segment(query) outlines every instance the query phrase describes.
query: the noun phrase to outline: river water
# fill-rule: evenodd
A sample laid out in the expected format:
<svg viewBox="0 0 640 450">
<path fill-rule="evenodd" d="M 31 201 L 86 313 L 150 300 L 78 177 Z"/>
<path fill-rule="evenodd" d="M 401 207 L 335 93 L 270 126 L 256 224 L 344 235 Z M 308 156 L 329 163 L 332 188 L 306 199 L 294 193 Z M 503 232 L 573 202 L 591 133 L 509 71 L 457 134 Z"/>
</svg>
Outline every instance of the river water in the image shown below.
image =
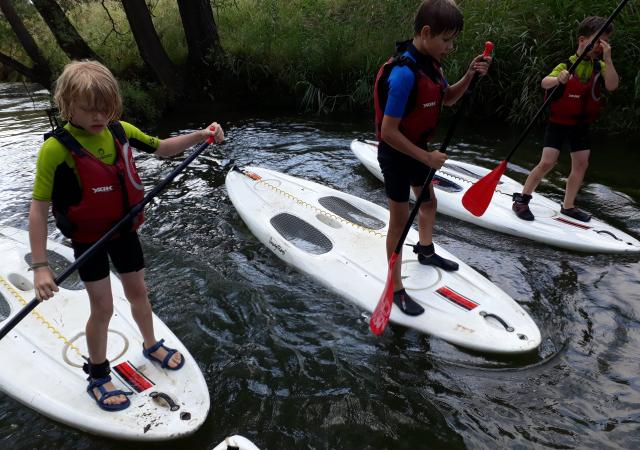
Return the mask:
<svg viewBox="0 0 640 450">
<path fill-rule="evenodd" d="M 496 283 L 527 310 L 541 329 L 543 344 L 534 355 L 498 358 L 464 351 L 437 339 L 392 325 L 379 339 L 368 330 L 367 317 L 358 308 L 284 264 L 251 234 L 231 205 L 224 187 L 225 174 L 234 163 L 259 165 L 316 181 L 384 205 L 383 188 L 349 152 L 350 140 L 370 136 L 370 119 L 343 117 L 326 119 L 220 108 L 216 113 L 204 106 L 168 116 L 150 133 L 165 137 L 204 126 L 214 119 L 224 124 L 228 142 L 199 157 L 147 210 L 147 221 L 141 232 L 147 265 L 147 279 L 155 313 L 169 325 L 198 361 L 209 386 L 212 407 L 204 427 L 188 438 L 152 448 L 211 449 L 230 434 L 243 434 L 263 449 L 590 448 L 640 448 L 640 257 L 585 254 L 565 251 L 486 230 L 440 215 L 435 228 L 436 241 Z M 0 84 L 0 160 L 5 170 L 0 178 L 0 224 L 26 228 L 37 151 L 49 126 L 44 110 L 48 104 L 47 91 L 30 92 L 22 84 Z M 640 235 L 639 137 L 611 139 L 596 135 L 589 173 L 580 197 L 580 205 L 631 234 Z M 118 442 L 92 436 L 52 421 L 0 393 L 0 448 L 140 449 L 151 445 Z M 472 128 L 466 120 L 449 148 L 452 157 L 493 168 L 509 151 L 519 129 Z M 541 132 L 533 132 L 513 159 L 508 175 L 522 182 L 539 156 Z M 157 184 L 178 162 L 138 154 L 137 162 L 147 187 Z M 560 202 L 569 164 L 566 154 L 539 191 Z"/>
</svg>

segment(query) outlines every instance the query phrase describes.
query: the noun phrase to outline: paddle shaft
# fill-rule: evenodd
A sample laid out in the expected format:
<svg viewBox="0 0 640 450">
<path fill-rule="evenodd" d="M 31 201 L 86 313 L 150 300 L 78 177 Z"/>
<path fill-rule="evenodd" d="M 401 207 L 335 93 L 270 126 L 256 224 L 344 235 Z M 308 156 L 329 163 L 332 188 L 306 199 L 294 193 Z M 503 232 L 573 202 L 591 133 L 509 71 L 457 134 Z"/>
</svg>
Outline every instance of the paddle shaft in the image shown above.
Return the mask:
<svg viewBox="0 0 640 450">
<path fill-rule="evenodd" d="M 571 75 L 583 59 L 584 59 L 585 55 L 591 51 L 595 44 L 629 0 L 622 0 L 622 1 L 613 12 L 604 24 L 585 48 L 568 70 Z M 509 161 L 526 137 L 538 118 L 543 112 L 550 102 L 554 100 L 556 91 L 565 86 L 558 84 L 547 97 L 542 105 L 528 125 L 521 134 L 518 140 L 508 155 L 505 161 Z"/>
<path fill-rule="evenodd" d="M 422 187 L 420 195 L 419 195 L 407 221 L 394 252 L 400 254 L 405 240 L 418 212 L 421 205 L 429 194 L 429 186 L 435 176 L 436 170 L 430 167 L 428 175 Z M 450 141 L 463 115 L 467 104 L 479 79 L 479 75 L 476 71 L 467 89 L 463 95 L 462 101 L 452 120 L 452 122 L 442 143 L 439 152 L 446 153 Z M 493 44 L 488 41 L 485 45 L 484 57 L 488 57 L 493 49 Z"/>
<path fill-rule="evenodd" d="M 164 179 L 157 185 L 119 221 L 97 241 L 81 255 L 58 276 L 53 280 L 58 286 L 80 267 L 99 249 L 103 247 L 120 229 L 133 220 L 138 214 L 142 212 L 145 206 L 163 190 L 165 189 L 168 184 L 211 144 L 213 141 L 210 137 L 207 141 L 201 144 L 180 164 Z M 41 302 L 36 298 L 34 298 L 8 321 L 0 330 L 0 340 L 32 311 Z"/>
</svg>

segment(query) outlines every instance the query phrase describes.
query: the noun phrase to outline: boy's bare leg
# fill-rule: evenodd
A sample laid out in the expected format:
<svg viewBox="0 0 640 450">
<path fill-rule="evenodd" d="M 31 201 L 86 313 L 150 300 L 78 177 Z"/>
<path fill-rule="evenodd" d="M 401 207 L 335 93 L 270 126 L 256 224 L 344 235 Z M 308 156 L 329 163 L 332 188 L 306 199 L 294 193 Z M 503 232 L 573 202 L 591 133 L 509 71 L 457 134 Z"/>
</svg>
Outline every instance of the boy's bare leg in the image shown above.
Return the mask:
<svg viewBox="0 0 640 450">
<path fill-rule="evenodd" d="M 421 264 L 438 267 L 447 271 L 453 271 L 458 270 L 459 265 L 453 261 L 445 259 L 436 254 L 433 244 L 433 230 L 437 208 L 437 201 L 432 183 L 428 187 L 430 195 L 430 201 L 424 202 L 420 205 L 419 215 L 419 243 L 420 247 L 415 247 L 414 250 L 418 255 L 418 260 Z M 420 186 L 412 187 L 416 196 L 419 196 L 422 190 Z"/>
<path fill-rule="evenodd" d="M 422 203 L 419 210 L 418 219 L 419 243 L 422 245 L 428 245 L 432 243 L 433 237 L 433 229 L 435 220 L 437 205 L 434 189 L 431 183 L 428 188 L 430 193 L 430 200 Z M 422 188 L 419 186 L 414 186 L 412 189 L 416 198 L 419 198 Z"/>
<path fill-rule="evenodd" d="M 551 147 L 544 147 L 540 161 L 536 167 L 530 173 L 524 185 L 523 194 L 531 195 L 544 177 L 556 164 L 560 153 L 559 149 Z"/>
<path fill-rule="evenodd" d="M 577 194 L 582 184 L 588 165 L 590 154 L 590 150 L 582 150 L 582 151 L 571 152 L 571 171 L 566 184 L 566 188 L 563 205 L 564 209 L 569 209 L 573 208 Z"/>
<path fill-rule="evenodd" d="M 389 227 L 386 242 L 387 258 L 390 259 L 394 252 L 403 230 L 409 215 L 409 202 L 396 202 L 390 199 L 388 199 L 390 214 Z M 398 263 L 395 264 L 393 273 L 394 285 L 396 291 L 403 288 L 401 273 L 401 265 L 402 252 L 400 252 Z"/>
<path fill-rule="evenodd" d="M 154 345 L 157 341 L 154 334 L 151 305 L 149 301 L 147 289 L 144 280 L 144 269 L 138 271 L 120 274 L 120 278 L 124 288 L 125 296 L 130 301 L 132 315 L 138 326 L 142 335 L 144 342 L 144 347 L 148 348 Z M 168 364 L 169 367 L 176 367 L 181 361 L 182 356 L 177 351 L 172 357 Z M 166 357 L 167 351 L 161 347 L 156 351 L 151 354 L 162 361 Z"/>
<path fill-rule="evenodd" d="M 107 338 L 109 322 L 113 313 L 113 301 L 109 276 L 100 280 L 91 282 L 84 282 L 89 296 L 91 308 L 90 315 L 85 328 L 87 342 L 90 358 L 90 362 L 94 364 L 101 364 L 106 360 Z M 104 403 L 109 405 L 120 404 L 126 402 L 126 396 L 122 395 L 106 398 Z M 104 388 L 108 391 L 117 390 L 112 382 L 104 384 Z M 93 391 L 96 398 L 101 396 L 100 390 L 96 387 Z"/>
</svg>

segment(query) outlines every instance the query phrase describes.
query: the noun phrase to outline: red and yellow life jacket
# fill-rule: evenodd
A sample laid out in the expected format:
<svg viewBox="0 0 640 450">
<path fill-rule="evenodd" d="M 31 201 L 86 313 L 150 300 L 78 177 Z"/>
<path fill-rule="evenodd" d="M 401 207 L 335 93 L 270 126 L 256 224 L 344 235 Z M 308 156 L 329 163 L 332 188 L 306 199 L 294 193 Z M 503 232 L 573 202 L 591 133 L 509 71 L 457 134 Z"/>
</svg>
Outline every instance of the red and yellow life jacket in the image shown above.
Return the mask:
<svg viewBox="0 0 640 450">
<path fill-rule="evenodd" d="M 553 123 L 565 125 L 576 125 L 582 123 L 591 123 L 595 121 L 599 115 L 603 105 L 603 101 L 601 97 L 601 86 L 602 82 L 600 70 L 600 62 L 594 59 L 592 76 L 584 84 L 577 75 L 572 74 L 563 89 L 562 95 L 558 99 L 551 101 L 549 121 Z M 566 67 L 570 67 L 570 62 Z"/>
<path fill-rule="evenodd" d="M 375 82 L 374 92 L 375 122 L 377 139 L 381 142 L 381 127 L 388 95 L 388 78 L 394 66 L 405 65 L 411 69 L 415 77 L 415 82 L 408 100 L 405 112 L 400 122 L 399 129 L 411 142 L 420 147 L 426 149 L 427 142 L 431 140 L 437 126 L 444 97 L 444 92 L 447 86 L 439 64 L 433 59 L 433 73 L 438 74 L 438 80 L 435 81 L 411 59 L 406 56 L 397 56 L 389 59 L 379 70 Z"/>
<path fill-rule="evenodd" d="M 114 138 L 116 150 L 116 158 L 114 164 L 105 164 L 85 149 L 66 129 L 60 127 L 50 134 L 69 150 L 74 160 L 80 183 L 81 195 L 78 203 L 63 205 L 52 199 L 53 213 L 58 227 L 65 236 L 77 242 L 90 243 L 99 240 L 107 231 L 127 214 L 132 207 L 144 198 L 144 187 L 138 174 L 128 140 L 123 127 L 119 122 L 112 122 L 108 127 Z M 136 230 L 144 221 L 143 212 L 133 219 L 129 230 Z"/>
</svg>

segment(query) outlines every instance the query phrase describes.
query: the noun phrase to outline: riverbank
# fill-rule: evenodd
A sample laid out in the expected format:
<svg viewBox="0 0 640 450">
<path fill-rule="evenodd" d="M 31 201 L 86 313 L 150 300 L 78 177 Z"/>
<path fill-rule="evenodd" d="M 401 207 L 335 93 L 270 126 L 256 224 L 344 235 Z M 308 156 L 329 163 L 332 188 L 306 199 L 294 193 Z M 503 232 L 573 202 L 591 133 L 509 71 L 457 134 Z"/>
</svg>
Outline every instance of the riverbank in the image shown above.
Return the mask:
<svg viewBox="0 0 640 450">
<path fill-rule="evenodd" d="M 301 0 L 279 1 L 235 0 L 216 2 L 216 20 L 225 56 L 222 75 L 195 96 L 232 101 L 235 96 L 242 102 L 276 103 L 287 109 L 323 113 L 338 111 L 365 113 L 372 110 L 372 87 L 377 68 L 394 52 L 394 42 L 412 37 L 411 24 L 417 1 L 330 0 L 311 2 Z M 517 125 L 527 123 L 543 102 L 544 91 L 538 86 L 541 79 L 575 50 L 577 23 L 588 14 L 608 16 L 617 4 L 617 0 L 556 1 L 477 0 L 459 2 L 465 14 L 465 28 L 457 40 L 456 49 L 443 63 L 450 81 L 455 81 L 463 74 L 471 58 L 480 53 L 486 40 L 495 42 L 494 63 L 489 74 L 478 87 L 472 113 L 477 117 Z M 136 51 L 121 51 L 137 47 L 118 1 L 75 3 L 66 13 L 79 30 L 92 30 L 83 36 L 118 75 L 125 95 L 128 115 L 151 122 L 185 98 L 174 98 L 150 80 Z M 640 76 L 630 62 L 640 59 L 640 48 L 633 43 L 640 41 L 640 11 L 631 1 L 615 22 L 615 31 L 612 37 L 613 57 L 622 81 L 619 90 L 608 97 L 608 108 L 596 127 L 612 132 L 627 133 L 640 121 Z M 154 25 L 171 60 L 187 73 L 187 49 L 182 28 L 175 18 L 178 14 L 175 2 L 160 0 L 150 6 Z M 38 15 L 32 13 L 27 25 L 43 30 L 36 37 L 54 67 L 61 67 L 66 59 Z M 20 50 L 4 38 L 2 47 L 10 46 L 18 56 Z M 6 28 L 0 28 L 0 34 L 14 39 Z"/>
</svg>

